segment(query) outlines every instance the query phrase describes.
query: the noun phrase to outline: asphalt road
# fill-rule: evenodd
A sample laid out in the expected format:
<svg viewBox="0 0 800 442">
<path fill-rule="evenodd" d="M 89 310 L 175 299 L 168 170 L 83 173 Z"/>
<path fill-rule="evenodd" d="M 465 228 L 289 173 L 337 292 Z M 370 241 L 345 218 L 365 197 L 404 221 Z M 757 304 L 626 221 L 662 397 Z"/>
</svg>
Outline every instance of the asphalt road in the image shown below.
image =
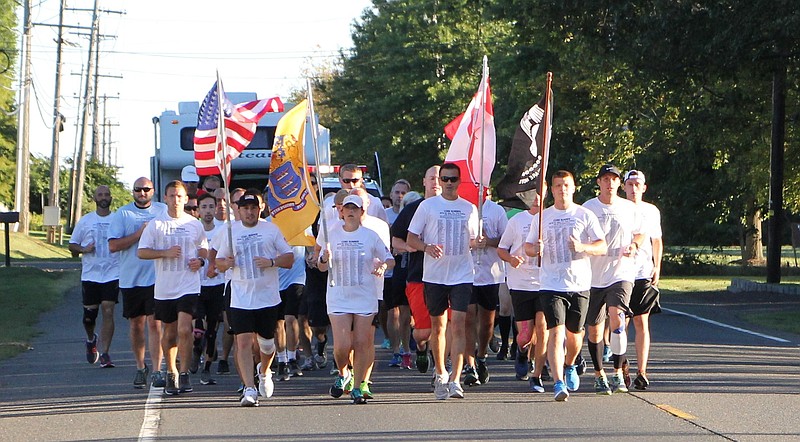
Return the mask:
<svg viewBox="0 0 800 442">
<path fill-rule="evenodd" d="M 515 381 L 512 362 L 490 360 L 491 381 L 485 385 L 467 389 L 465 400 L 436 401 L 429 387 L 430 374 L 388 367 L 389 351 L 378 349 L 373 389 L 377 398 L 362 406 L 351 405 L 348 399 L 334 399 L 326 394 L 332 380 L 327 370 L 311 372 L 286 382 L 276 382 L 275 395 L 256 408 L 239 408 L 236 375 L 217 376 L 217 386 L 203 386 L 194 378 L 195 392 L 163 399 L 159 391 L 133 390 L 134 364 L 128 341 L 127 323 L 117 310 L 117 325 L 111 354 L 117 368 L 105 369 L 85 362 L 81 322 L 80 294 L 76 291 L 68 294 L 64 305 L 42 316 L 42 335 L 34 340 L 32 349 L 13 359 L 0 363 L 0 441 L 106 440 L 160 440 L 226 441 L 243 439 L 306 440 L 358 439 L 365 440 L 561 440 L 595 438 L 624 440 L 800 440 L 800 336 L 753 328 L 736 317 L 743 304 L 749 309 L 772 309 L 800 305 L 800 300 L 784 296 L 716 293 L 711 295 L 666 297 L 663 304 L 669 310 L 653 318 L 653 347 L 649 371 L 652 387 L 649 391 L 601 397 L 594 395 L 591 376 L 583 375 L 581 389 L 562 404 L 552 401 L 552 385 L 546 384 L 547 394 L 530 393 L 527 382 Z"/>
</svg>

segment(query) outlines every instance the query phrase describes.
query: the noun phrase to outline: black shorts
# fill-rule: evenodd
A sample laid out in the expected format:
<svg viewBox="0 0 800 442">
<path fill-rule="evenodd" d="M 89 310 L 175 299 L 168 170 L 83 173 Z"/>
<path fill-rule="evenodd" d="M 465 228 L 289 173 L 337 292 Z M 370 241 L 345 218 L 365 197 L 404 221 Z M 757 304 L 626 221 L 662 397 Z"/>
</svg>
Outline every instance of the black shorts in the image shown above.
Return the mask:
<svg viewBox="0 0 800 442">
<path fill-rule="evenodd" d="M 275 306 L 252 310 L 233 308 L 229 309 L 229 316 L 230 324 L 234 334 L 251 333 L 257 333 L 261 338 L 270 339 L 274 338 L 277 322 L 279 318 L 280 304 Z"/>
<path fill-rule="evenodd" d="M 409 305 L 409 303 L 405 293 L 406 286 L 406 282 L 405 278 L 395 273 L 392 278 L 385 280 L 384 287 L 384 307 L 388 310 L 396 307 Z"/>
<path fill-rule="evenodd" d="M 591 288 L 587 316 L 587 325 L 593 326 L 604 322 L 607 316 L 607 307 L 616 307 L 625 312 L 626 316 L 630 316 L 630 310 L 628 306 L 631 296 L 633 284 L 627 281 L 621 281 L 604 288 Z"/>
<path fill-rule="evenodd" d="M 660 293 L 657 287 L 651 285 L 651 279 L 637 279 L 634 284 L 629 306 L 633 316 L 638 316 L 647 313 L 656 314 L 661 312 L 660 301 Z"/>
<path fill-rule="evenodd" d="M 123 317 L 129 319 L 141 316 L 148 316 L 154 314 L 154 285 L 148 286 L 140 286 L 129 288 L 121 288 L 123 299 Z"/>
<path fill-rule="evenodd" d="M 118 280 L 114 280 L 102 283 L 90 281 L 82 281 L 82 298 L 84 306 L 95 306 L 100 304 L 104 301 L 112 301 L 116 304 L 119 298 L 119 293 Z"/>
<path fill-rule="evenodd" d="M 155 299 L 155 318 L 167 324 L 177 321 L 180 312 L 186 313 L 190 315 L 194 314 L 198 300 L 200 294 L 186 294 L 177 299 L 163 300 Z"/>
<path fill-rule="evenodd" d="M 327 272 L 321 272 L 316 269 L 311 269 L 307 268 L 306 274 L 305 297 L 305 310 L 309 327 L 327 327 L 330 323 L 327 311 L 327 303 L 326 299 L 327 287 Z"/>
<path fill-rule="evenodd" d="M 292 316 L 297 317 L 299 313 L 299 308 L 300 302 L 303 296 L 304 288 L 304 284 L 292 284 L 287 288 L 280 291 L 280 295 L 282 308 L 280 314 L 282 320 L 284 316 Z"/>
<path fill-rule="evenodd" d="M 201 290 L 194 314 L 194 319 L 202 319 L 207 318 L 218 323 L 223 319 L 222 314 L 225 307 L 225 283 L 213 286 L 201 286 Z"/>
<path fill-rule="evenodd" d="M 472 283 L 465 283 L 453 285 L 447 285 L 424 282 L 424 292 L 426 304 L 431 317 L 444 315 L 448 307 L 454 311 L 467 312 L 472 292 Z"/>
<path fill-rule="evenodd" d="M 512 302 L 515 321 L 525 321 L 535 319 L 536 312 L 543 312 L 544 310 L 543 296 L 537 291 L 528 291 L 511 289 L 510 294 Z"/>
<path fill-rule="evenodd" d="M 484 309 L 493 311 L 497 309 L 499 305 L 499 284 L 491 284 L 487 285 L 477 286 L 473 285 L 470 300 L 470 305 L 477 304 Z"/>
<path fill-rule="evenodd" d="M 589 291 L 577 292 L 540 291 L 541 296 L 543 297 L 544 311 L 547 323 L 547 328 L 552 329 L 559 325 L 565 325 L 566 329 L 573 333 L 578 333 L 583 330 L 589 303 Z"/>
</svg>

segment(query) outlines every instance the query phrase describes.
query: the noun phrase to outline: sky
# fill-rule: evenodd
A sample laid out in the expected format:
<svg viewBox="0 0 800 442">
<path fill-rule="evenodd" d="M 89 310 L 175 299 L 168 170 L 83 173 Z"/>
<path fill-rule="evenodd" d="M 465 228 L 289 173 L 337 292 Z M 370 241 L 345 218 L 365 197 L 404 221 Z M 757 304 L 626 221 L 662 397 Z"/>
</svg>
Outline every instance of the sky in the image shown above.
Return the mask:
<svg viewBox="0 0 800 442">
<path fill-rule="evenodd" d="M 262 98 L 279 95 L 285 102 L 291 90 L 305 87 L 304 73 L 313 66 L 334 62 L 339 49 L 350 49 L 352 25 L 371 4 L 370 0 L 294 0 L 290 1 L 219 0 L 100 0 L 100 9 L 125 12 L 121 14 L 110 12 L 100 15 L 100 33 L 109 37 L 101 40 L 99 66 L 99 96 L 107 95 L 106 114 L 112 125 L 110 129 L 116 164 L 121 167 L 120 179 L 128 186 L 139 176 L 149 176 L 149 158 L 154 153 L 154 129 L 152 118 L 167 110 L 177 111 L 179 101 L 201 101 L 214 83 L 218 69 L 227 92 L 255 92 Z M 50 158 L 52 151 L 52 127 L 55 81 L 56 27 L 34 25 L 32 49 L 31 153 Z M 78 97 L 82 94 L 80 73 L 88 59 L 88 36 L 75 34 L 89 31 L 73 29 L 63 36 L 70 45 L 64 45 L 61 91 L 61 112 L 68 120 L 60 138 L 59 159 L 73 157 L 79 130 L 76 126 L 80 112 Z M 90 27 L 93 0 L 67 0 L 67 7 L 89 11 L 65 11 L 65 25 Z M 57 25 L 59 0 L 31 0 L 33 23 Z"/>
</svg>

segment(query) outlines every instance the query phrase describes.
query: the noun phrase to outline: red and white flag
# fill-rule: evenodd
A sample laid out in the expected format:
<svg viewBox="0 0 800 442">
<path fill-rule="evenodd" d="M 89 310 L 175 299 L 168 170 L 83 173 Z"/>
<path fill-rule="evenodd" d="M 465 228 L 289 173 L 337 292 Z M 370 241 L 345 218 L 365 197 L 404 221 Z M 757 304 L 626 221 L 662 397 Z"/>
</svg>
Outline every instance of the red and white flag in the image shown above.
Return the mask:
<svg viewBox="0 0 800 442">
<path fill-rule="evenodd" d="M 479 186 L 482 180 L 484 188 L 488 188 L 496 159 L 496 139 L 491 94 L 488 75 L 484 75 L 478 90 L 471 101 L 465 113 L 458 116 L 445 127 L 445 134 L 452 141 L 444 162 L 454 163 L 458 165 L 461 171 L 461 183 L 458 190 L 459 196 L 468 200 L 478 206 Z"/>
</svg>

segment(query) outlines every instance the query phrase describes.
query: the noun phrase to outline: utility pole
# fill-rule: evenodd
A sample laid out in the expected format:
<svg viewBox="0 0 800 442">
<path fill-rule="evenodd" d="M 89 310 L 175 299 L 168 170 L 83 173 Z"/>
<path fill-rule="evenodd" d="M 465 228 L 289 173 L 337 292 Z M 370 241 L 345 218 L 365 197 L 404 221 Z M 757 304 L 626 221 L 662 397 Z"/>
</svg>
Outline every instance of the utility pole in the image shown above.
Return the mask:
<svg viewBox="0 0 800 442">
<path fill-rule="evenodd" d="M 102 117 L 103 123 L 102 125 L 101 162 L 107 165 L 112 165 L 112 160 L 110 142 L 110 136 L 111 126 L 119 126 L 119 124 L 112 124 L 107 116 L 107 99 L 114 99 L 120 97 L 108 96 L 104 94 L 102 97 L 103 103 L 103 113 Z M 106 137 L 106 129 L 108 129 L 108 141 Z"/>
<path fill-rule="evenodd" d="M 21 81 L 22 91 L 20 97 L 22 131 L 18 139 L 17 162 L 18 167 L 16 181 L 15 209 L 19 212 L 19 231 L 26 235 L 29 231 L 30 217 L 30 162 L 29 139 L 31 67 L 31 31 L 32 25 L 30 11 L 30 0 L 24 0 L 23 7 L 24 11 L 23 26 L 24 54 L 24 66 Z"/>
<path fill-rule="evenodd" d="M 94 68 L 92 107 L 92 160 L 99 162 L 103 162 L 100 156 L 98 125 L 98 115 L 99 111 L 98 94 L 99 62 L 99 34 L 99 22 L 97 22 L 97 29 L 92 31 L 95 33 L 95 50 L 94 54 L 95 58 Z"/>
<path fill-rule="evenodd" d="M 62 62 L 63 28 L 64 11 L 66 0 L 61 0 L 59 8 L 59 18 L 56 60 L 55 88 L 52 145 L 49 203 L 50 206 L 60 207 L 60 175 L 59 152 L 59 145 L 60 133 L 63 129 L 64 118 L 60 111 L 61 78 Z"/>
</svg>

